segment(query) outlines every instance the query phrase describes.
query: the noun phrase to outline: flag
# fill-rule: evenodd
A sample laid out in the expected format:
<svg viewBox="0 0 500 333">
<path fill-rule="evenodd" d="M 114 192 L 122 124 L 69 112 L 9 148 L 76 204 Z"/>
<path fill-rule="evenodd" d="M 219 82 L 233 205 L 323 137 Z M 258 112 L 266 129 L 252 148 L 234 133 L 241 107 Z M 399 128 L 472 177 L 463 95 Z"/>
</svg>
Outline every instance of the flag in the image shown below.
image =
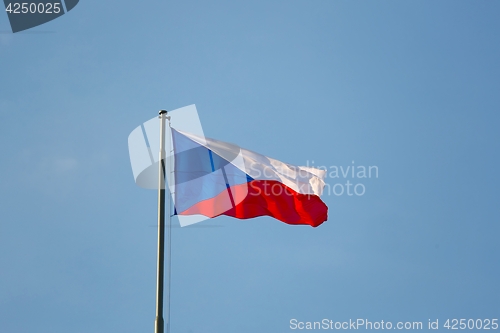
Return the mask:
<svg viewBox="0 0 500 333">
<path fill-rule="evenodd" d="M 310 167 L 291 165 L 229 143 L 198 136 L 172 128 L 173 161 L 168 162 L 173 165 L 173 186 L 175 214 L 180 216 L 201 215 L 211 218 L 223 215 L 241 219 L 247 219 L 262 216 L 269 216 L 288 224 L 318 226 L 327 220 L 327 207 L 320 197 L 322 193 L 326 171 Z"/>
</svg>

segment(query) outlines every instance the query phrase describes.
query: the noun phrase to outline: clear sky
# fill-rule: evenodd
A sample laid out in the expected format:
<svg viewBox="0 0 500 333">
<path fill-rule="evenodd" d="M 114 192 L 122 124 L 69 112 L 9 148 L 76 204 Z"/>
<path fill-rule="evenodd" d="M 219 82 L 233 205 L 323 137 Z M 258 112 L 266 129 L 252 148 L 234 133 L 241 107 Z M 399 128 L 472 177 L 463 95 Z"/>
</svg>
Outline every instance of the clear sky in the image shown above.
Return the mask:
<svg viewBox="0 0 500 333">
<path fill-rule="evenodd" d="M 290 226 L 266 217 L 249 220 L 222 217 L 173 232 L 172 333 L 291 332 L 289 319 L 304 321 L 366 319 L 373 321 L 414 321 L 500 318 L 499 172 L 500 44 L 500 1 L 346 1 L 326 0 L 260 1 L 110 1 L 82 0 L 71 12 L 51 22 L 22 33 L 11 34 L 6 14 L 0 12 L 0 331 L 8 333 L 40 332 L 63 333 L 153 332 L 156 282 L 156 193 L 134 185 L 126 139 L 135 127 L 155 116 L 159 109 L 173 109 L 196 103 L 206 136 L 234 143 L 291 164 L 333 167 L 377 166 L 378 178 L 328 177 L 328 186 L 363 183 L 364 195 L 325 193 L 323 199 L 329 208 L 329 220 L 319 227 Z"/>
</svg>

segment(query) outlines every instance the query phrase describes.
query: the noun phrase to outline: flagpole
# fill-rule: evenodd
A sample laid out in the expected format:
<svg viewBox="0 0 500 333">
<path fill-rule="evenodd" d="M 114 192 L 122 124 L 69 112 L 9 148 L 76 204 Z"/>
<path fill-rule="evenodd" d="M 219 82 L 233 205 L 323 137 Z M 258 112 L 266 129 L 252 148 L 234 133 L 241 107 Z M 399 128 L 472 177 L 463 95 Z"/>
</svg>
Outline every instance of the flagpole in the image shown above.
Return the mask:
<svg viewBox="0 0 500 333">
<path fill-rule="evenodd" d="M 166 331 L 164 330 L 165 326 L 163 315 L 164 305 L 163 299 L 164 297 L 164 279 L 165 259 L 164 255 L 165 251 L 165 210 L 166 192 L 165 180 L 166 174 L 165 129 L 165 123 L 167 111 L 159 110 L 160 126 L 160 143 L 159 162 L 158 185 L 158 242 L 157 265 L 157 283 L 156 306 L 155 333 L 170 333 L 170 311 L 169 307 L 170 299 L 170 248 L 171 232 L 170 213 L 167 213 L 168 221 L 168 241 L 167 248 L 168 252 L 167 259 L 167 275 L 168 279 L 167 286 L 167 300 Z"/>
</svg>

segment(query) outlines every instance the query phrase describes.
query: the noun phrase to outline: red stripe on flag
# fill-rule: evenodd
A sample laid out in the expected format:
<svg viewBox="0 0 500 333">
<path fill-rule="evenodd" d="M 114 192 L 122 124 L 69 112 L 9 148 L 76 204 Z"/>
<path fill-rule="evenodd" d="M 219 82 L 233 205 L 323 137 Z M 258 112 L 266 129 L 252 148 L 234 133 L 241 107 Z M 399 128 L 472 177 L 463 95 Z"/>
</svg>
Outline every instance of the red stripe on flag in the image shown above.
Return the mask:
<svg viewBox="0 0 500 333">
<path fill-rule="evenodd" d="M 270 216 L 288 224 L 299 225 L 309 225 L 316 227 L 326 221 L 328 208 L 318 196 L 298 193 L 280 182 L 271 180 L 253 180 L 251 182 L 230 187 L 231 194 L 233 198 L 240 198 L 245 197 L 236 206 L 222 213 L 220 209 L 221 205 L 227 205 L 228 191 L 224 191 L 215 197 L 199 202 L 178 215 L 192 215 L 199 214 L 212 218 L 217 216 L 224 215 L 242 219 L 247 219 L 262 216 Z"/>
</svg>

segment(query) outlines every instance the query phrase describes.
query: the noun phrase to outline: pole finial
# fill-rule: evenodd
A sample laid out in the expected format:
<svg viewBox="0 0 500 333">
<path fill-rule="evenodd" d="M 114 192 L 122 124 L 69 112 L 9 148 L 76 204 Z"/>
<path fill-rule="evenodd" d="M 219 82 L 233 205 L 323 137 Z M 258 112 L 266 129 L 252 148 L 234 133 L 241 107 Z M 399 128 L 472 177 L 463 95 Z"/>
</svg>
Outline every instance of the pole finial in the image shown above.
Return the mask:
<svg viewBox="0 0 500 333">
<path fill-rule="evenodd" d="M 159 113 L 159 115 L 166 114 L 169 112 L 166 110 L 160 110 Z"/>
</svg>

